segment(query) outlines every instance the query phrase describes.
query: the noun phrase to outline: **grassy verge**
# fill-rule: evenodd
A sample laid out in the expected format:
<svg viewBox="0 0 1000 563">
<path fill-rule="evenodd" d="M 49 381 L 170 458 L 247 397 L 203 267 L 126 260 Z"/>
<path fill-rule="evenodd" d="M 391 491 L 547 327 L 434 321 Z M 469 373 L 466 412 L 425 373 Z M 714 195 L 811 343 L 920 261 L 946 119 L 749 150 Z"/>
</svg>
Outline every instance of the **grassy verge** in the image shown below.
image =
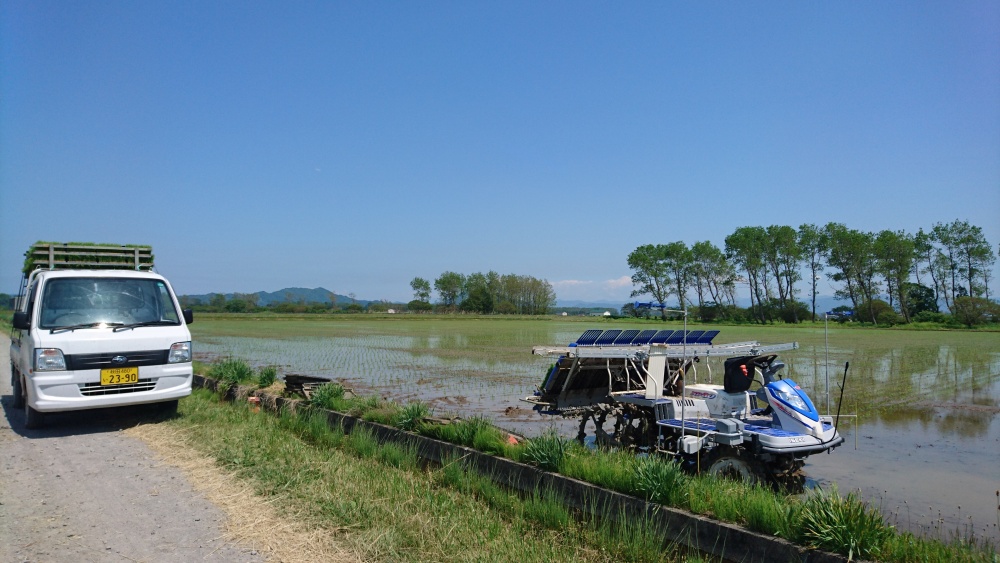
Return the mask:
<svg viewBox="0 0 1000 563">
<path fill-rule="evenodd" d="M 244 403 L 223 403 L 216 395 L 200 389 L 181 403 L 178 417 L 165 421 L 188 447 L 215 458 L 220 466 L 250 484 L 263 503 L 279 500 L 283 515 L 299 520 L 302 526 L 321 530 L 362 559 L 415 561 L 438 560 L 498 560 L 514 558 L 525 561 L 596 560 L 676 561 L 689 559 L 685 552 L 670 547 L 637 524 L 621 526 L 578 521 L 542 490 L 526 498 L 497 487 L 491 480 L 465 471 L 459 463 L 450 463 L 439 469 L 422 469 L 412 448 L 377 443 L 369 433 L 355 432 L 350 435 L 328 427 L 324 417 L 314 414 L 269 416 Z"/>
</svg>

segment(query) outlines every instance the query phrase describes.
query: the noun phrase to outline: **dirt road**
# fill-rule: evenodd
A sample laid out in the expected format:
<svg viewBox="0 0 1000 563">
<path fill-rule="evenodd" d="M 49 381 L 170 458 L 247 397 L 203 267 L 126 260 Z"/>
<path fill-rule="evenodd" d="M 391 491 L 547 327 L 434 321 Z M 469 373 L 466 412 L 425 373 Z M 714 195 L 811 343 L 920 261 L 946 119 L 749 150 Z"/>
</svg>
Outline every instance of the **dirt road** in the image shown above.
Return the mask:
<svg viewBox="0 0 1000 563">
<path fill-rule="evenodd" d="M 194 490 L 182 472 L 158 461 L 143 442 L 123 434 L 123 430 L 156 417 L 149 408 L 103 410 L 61 414 L 50 417 L 44 430 L 25 430 L 23 411 L 13 409 L 9 368 L 9 339 L 0 335 L 0 397 L 4 418 L 0 420 L 0 561 L 68 561 L 263 561 L 262 555 L 252 549 L 234 545 L 222 539 L 226 515 Z"/>
</svg>

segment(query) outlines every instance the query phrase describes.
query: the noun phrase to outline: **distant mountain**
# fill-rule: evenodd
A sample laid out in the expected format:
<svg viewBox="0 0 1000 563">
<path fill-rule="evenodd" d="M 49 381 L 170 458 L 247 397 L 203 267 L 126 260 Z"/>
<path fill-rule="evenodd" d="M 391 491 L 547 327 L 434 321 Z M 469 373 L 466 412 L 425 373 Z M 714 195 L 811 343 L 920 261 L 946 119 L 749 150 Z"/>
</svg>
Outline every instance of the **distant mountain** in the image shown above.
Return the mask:
<svg viewBox="0 0 1000 563">
<path fill-rule="evenodd" d="M 286 288 L 272 292 L 261 291 L 257 292 L 259 306 L 266 306 L 286 302 L 296 303 L 300 302 L 329 304 L 332 300 L 339 305 L 347 305 L 353 302 L 365 306 L 372 301 L 356 299 L 352 301 L 350 297 L 333 293 L 325 288 Z M 180 296 L 198 300 L 203 303 L 207 304 L 215 293 L 208 294 Z M 226 292 L 225 296 L 227 300 L 232 299 L 235 294 Z"/>
</svg>

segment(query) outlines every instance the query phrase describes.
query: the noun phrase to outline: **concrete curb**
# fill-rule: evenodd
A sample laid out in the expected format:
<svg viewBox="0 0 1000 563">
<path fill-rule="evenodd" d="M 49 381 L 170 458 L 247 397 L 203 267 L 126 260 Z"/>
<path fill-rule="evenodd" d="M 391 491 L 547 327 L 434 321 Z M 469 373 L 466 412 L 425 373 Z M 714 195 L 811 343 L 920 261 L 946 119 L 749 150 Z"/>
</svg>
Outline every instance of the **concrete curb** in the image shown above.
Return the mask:
<svg viewBox="0 0 1000 563">
<path fill-rule="evenodd" d="M 342 426 L 346 434 L 360 428 L 366 429 L 381 442 L 414 445 L 423 460 L 438 463 L 461 458 L 466 467 L 507 487 L 526 493 L 537 491 L 550 491 L 564 501 L 566 505 L 596 518 L 629 521 L 647 520 L 666 540 L 683 544 L 726 560 L 748 562 L 799 561 L 807 563 L 841 563 L 849 561 L 846 557 L 822 551 L 807 549 L 780 538 L 766 535 L 685 511 L 664 506 L 510 460 L 482 453 L 478 451 L 332 411 L 315 409 L 325 413 L 331 426 Z M 226 395 L 228 399 L 243 399 L 253 396 L 258 398 L 262 407 L 275 412 L 285 409 L 313 408 L 298 400 L 287 399 L 246 387 L 229 390 Z M 194 385 L 213 390 L 218 388 L 216 380 L 194 375 Z"/>
</svg>

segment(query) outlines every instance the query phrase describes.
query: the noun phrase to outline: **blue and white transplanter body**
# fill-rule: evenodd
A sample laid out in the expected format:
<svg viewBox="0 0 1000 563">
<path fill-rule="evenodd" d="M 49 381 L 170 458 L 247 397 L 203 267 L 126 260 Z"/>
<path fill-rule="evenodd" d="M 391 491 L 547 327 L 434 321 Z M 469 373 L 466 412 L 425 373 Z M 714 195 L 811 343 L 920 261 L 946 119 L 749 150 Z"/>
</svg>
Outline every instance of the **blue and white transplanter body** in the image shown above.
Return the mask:
<svg viewBox="0 0 1000 563">
<path fill-rule="evenodd" d="M 797 343 L 762 345 L 757 341 L 712 345 L 718 331 L 595 330 L 584 333 L 576 342 L 564 347 L 535 346 L 533 353 L 557 358 L 536 393 L 524 399 L 542 413 L 580 419 L 578 439 L 586 442 L 590 431 L 596 444 L 670 454 L 693 470 L 766 481 L 787 486 L 800 486 L 805 478 L 800 471 L 808 455 L 830 450 L 844 442 L 829 416 L 821 416 L 804 390 L 790 379 L 782 379 L 779 373 L 785 366 L 774 353 L 797 349 Z M 711 364 L 718 358 L 723 362 L 723 385 L 713 384 Z M 698 383 L 698 364 L 703 364 L 709 383 Z"/>
</svg>

